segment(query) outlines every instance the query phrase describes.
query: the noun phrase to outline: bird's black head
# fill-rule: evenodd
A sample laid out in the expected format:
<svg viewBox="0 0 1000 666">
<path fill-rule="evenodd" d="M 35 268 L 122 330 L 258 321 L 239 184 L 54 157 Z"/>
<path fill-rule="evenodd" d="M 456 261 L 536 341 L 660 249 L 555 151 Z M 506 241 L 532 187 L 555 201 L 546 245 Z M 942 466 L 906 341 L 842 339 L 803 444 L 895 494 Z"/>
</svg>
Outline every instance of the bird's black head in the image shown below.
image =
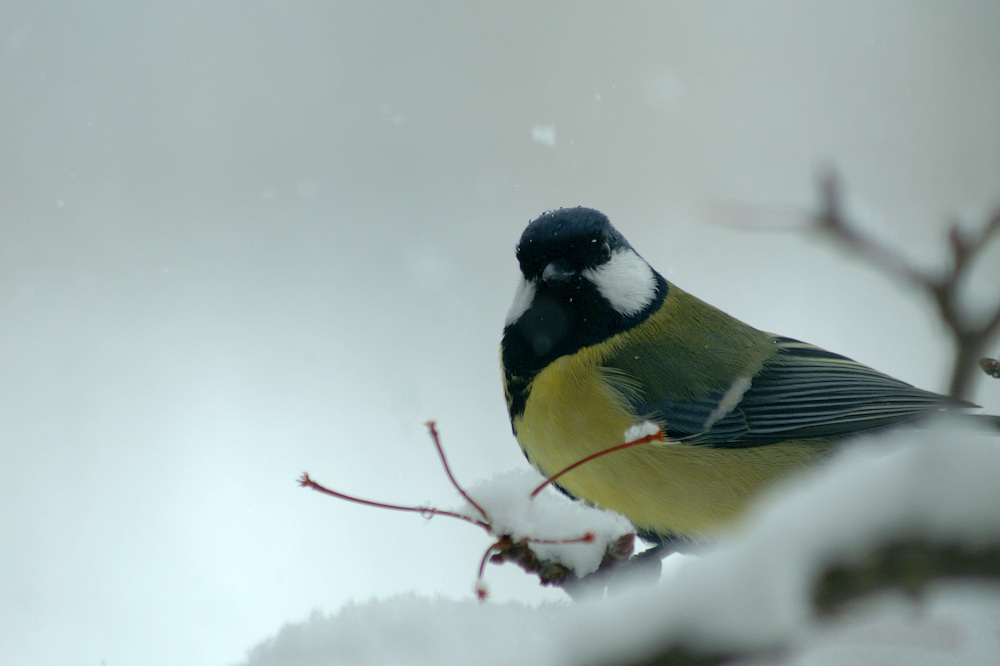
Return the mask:
<svg viewBox="0 0 1000 666">
<path fill-rule="evenodd" d="M 519 383 L 527 385 L 531 378 L 555 359 L 601 342 L 642 322 L 658 307 L 666 293 L 667 283 L 635 251 L 604 214 L 590 208 L 565 208 L 546 213 L 530 223 L 523 233 L 516 252 L 523 276 L 507 318 L 502 345 L 502 356 L 509 391 Z"/>
<path fill-rule="evenodd" d="M 614 251 L 620 248 L 631 248 L 626 240 L 611 224 L 606 215 L 594 209 L 578 207 L 560 209 L 545 213 L 529 224 L 523 233 L 516 249 L 517 256 L 523 277 L 528 280 L 542 279 L 550 283 L 558 283 L 551 278 L 596 268 L 610 259 Z"/>
</svg>

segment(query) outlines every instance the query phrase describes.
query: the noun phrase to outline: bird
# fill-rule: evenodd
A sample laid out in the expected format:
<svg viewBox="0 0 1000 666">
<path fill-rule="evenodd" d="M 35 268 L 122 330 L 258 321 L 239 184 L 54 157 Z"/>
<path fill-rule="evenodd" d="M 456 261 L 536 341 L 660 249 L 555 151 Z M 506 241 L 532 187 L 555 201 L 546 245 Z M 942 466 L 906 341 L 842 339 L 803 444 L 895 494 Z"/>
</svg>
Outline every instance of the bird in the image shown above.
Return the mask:
<svg viewBox="0 0 1000 666">
<path fill-rule="evenodd" d="M 586 458 L 624 443 L 626 430 L 647 421 L 658 427 L 663 439 L 594 457 L 556 478 L 555 485 L 569 496 L 624 515 L 646 542 L 678 550 L 711 540 L 736 524 L 764 489 L 829 457 L 841 441 L 856 435 L 912 421 L 936 411 L 975 405 L 913 386 L 846 357 L 794 339 L 761 331 L 698 299 L 667 280 L 643 259 L 603 213 L 588 207 L 549 210 L 529 223 L 515 248 L 521 275 L 504 326 L 500 348 L 504 393 L 514 436 L 531 465 L 549 478 Z"/>
</svg>

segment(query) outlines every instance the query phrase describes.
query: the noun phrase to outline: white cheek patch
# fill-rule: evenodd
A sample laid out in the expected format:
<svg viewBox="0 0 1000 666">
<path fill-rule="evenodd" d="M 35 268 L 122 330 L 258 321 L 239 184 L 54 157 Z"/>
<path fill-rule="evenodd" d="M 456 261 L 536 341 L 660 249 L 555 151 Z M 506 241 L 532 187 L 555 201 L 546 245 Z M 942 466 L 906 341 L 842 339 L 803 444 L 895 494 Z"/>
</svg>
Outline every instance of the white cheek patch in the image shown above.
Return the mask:
<svg viewBox="0 0 1000 666">
<path fill-rule="evenodd" d="M 509 326 L 518 320 L 530 307 L 534 299 L 536 288 L 534 283 L 522 278 L 516 289 L 515 293 L 514 300 L 508 312 L 505 322 L 505 326 Z"/>
<path fill-rule="evenodd" d="M 656 281 L 653 271 L 648 264 L 631 249 L 619 249 L 614 252 L 609 260 L 600 266 L 582 271 L 583 275 L 596 286 L 599 292 L 619 314 L 630 316 L 639 313 L 654 300 L 656 293 Z"/>
</svg>

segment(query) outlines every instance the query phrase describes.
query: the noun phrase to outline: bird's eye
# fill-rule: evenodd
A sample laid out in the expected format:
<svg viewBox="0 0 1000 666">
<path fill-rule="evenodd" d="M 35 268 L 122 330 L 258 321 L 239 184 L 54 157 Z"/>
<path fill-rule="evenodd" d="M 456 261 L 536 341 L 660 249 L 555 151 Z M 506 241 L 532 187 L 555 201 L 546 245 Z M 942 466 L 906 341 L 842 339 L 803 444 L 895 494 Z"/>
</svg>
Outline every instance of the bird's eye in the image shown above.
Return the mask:
<svg viewBox="0 0 1000 666">
<path fill-rule="evenodd" d="M 607 261 L 611 256 L 612 252 L 610 244 L 608 242 L 604 242 L 602 245 L 600 250 L 601 254 L 602 260 Z"/>
</svg>

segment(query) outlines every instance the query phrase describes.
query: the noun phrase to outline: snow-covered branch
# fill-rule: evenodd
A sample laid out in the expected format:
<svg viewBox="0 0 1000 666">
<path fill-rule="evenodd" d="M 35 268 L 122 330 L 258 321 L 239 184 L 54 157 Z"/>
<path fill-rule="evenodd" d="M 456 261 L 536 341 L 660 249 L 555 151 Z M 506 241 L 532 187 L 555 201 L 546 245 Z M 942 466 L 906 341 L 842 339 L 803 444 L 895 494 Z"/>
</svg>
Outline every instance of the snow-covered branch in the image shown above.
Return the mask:
<svg viewBox="0 0 1000 666">
<path fill-rule="evenodd" d="M 890 541 L 874 549 L 862 563 L 834 563 L 825 570 L 813 591 L 813 603 L 817 614 L 831 615 L 843 610 L 844 606 L 871 595 L 898 589 L 917 600 L 926 593 L 930 584 L 943 580 L 972 579 L 1000 583 L 1000 539 L 981 544 L 969 544 L 945 539 L 935 540 L 921 536 Z"/>
<path fill-rule="evenodd" d="M 941 587 L 930 583 L 958 580 L 998 581 L 1000 538 L 1000 450 L 995 433 L 970 430 L 965 422 L 946 420 L 925 429 L 897 431 L 860 440 L 823 466 L 766 496 L 736 532 L 698 557 L 681 558 L 660 583 L 632 586 L 611 597 L 579 603 L 530 608 L 513 605 L 406 598 L 371 602 L 289 626 L 250 653 L 246 666 L 342 664 L 346 654 L 354 664 L 476 663 L 581 664 L 723 663 L 732 659 L 807 655 L 819 636 L 838 631 L 829 614 L 863 613 L 877 600 L 919 590 L 934 595 Z M 954 663 L 985 663 L 1000 652 L 1000 638 L 989 629 L 990 614 L 975 613 L 962 620 L 980 628 L 946 646 Z M 492 493 L 500 497 L 511 483 L 528 488 L 535 479 L 500 479 L 468 492 L 489 512 Z M 921 620 L 912 614 L 902 614 L 910 625 Z M 984 593 L 1000 597 L 995 586 Z"/>
<path fill-rule="evenodd" d="M 458 519 L 482 528 L 496 540 L 487 549 L 480 563 L 476 586 L 477 596 L 483 601 L 489 594 L 483 581 L 486 562 L 513 562 L 529 573 L 537 575 L 542 584 L 562 587 L 571 596 L 578 597 L 596 585 L 595 580 L 600 579 L 602 590 L 610 576 L 630 564 L 634 549 L 635 533 L 629 522 L 617 514 L 575 502 L 555 491 L 551 484 L 562 473 L 594 458 L 625 448 L 663 440 L 659 428 L 593 455 L 547 479 L 534 472 L 513 472 L 499 476 L 468 491 L 457 480 L 451 469 L 435 421 L 426 424 L 448 480 L 465 502 L 463 507 L 453 510 L 385 502 L 360 497 L 329 488 L 304 473 L 298 478 L 299 485 L 341 500 L 379 509 L 416 513 L 428 518 L 441 516 Z M 655 573 L 659 575 L 659 558 L 640 558 L 636 559 L 636 568 L 645 571 L 655 562 Z"/>
</svg>

